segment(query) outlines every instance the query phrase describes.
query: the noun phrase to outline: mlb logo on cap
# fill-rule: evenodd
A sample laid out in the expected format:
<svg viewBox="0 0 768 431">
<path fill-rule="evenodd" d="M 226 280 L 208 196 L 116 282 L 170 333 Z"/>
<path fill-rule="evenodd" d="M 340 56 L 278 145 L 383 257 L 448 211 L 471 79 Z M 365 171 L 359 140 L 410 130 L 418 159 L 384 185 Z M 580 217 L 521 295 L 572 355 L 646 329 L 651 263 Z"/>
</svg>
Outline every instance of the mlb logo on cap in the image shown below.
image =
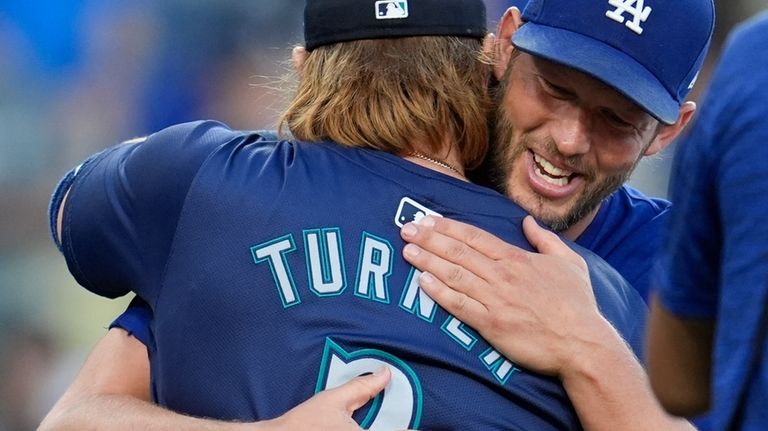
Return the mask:
<svg viewBox="0 0 768 431">
<path fill-rule="evenodd" d="M 305 47 L 309 52 L 321 46 L 348 41 L 367 39 L 430 36 L 455 36 L 481 39 L 487 34 L 486 11 L 483 0 L 305 0 L 304 22 Z M 361 14 L 360 6 L 364 8 Z"/>
<path fill-rule="evenodd" d="M 376 18 L 379 19 L 402 19 L 408 17 L 408 4 L 407 0 L 400 1 L 394 0 L 381 0 L 375 2 Z"/>
</svg>

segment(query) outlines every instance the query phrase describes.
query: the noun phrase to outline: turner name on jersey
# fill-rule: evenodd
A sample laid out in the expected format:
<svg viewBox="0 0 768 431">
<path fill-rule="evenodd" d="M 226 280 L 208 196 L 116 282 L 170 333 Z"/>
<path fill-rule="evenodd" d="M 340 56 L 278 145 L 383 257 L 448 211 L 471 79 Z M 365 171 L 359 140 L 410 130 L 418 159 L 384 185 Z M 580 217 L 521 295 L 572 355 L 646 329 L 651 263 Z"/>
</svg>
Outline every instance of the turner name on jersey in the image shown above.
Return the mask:
<svg viewBox="0 0 768 431">
<path fill-rule="evenodd" d="M 358 265 L 353 277 L 348 277 L 344 265 L 344 251 L 340 241 L 341 231 L 338 227 L 307 229 L 303 233 L 303 246 L 305 257 L 307 278 L 306 282 L 307 290 L 299 292 L 294 274 L 288 262 L 287 255 L 298 252 L 293 234 L 287 234 L 251 248 L 255 263 L 269 265 L 280 303 L 286 308 L 301 304 L 302 295 L 310 294 L 329 298 L 343 294 L 348 288 L 348 279 L 354 279 L 352 294 L 360 299 L 385 304 L 392 304 L 389 282 L 393 270 L 394 248 L 387 239 L 369 232 L 362 232 L 359 249 L 352 251 L 357 257 Z M 402 293 L 396 303 L 399 309 L 426 322 L 435 323 L 437 304 L 420 289 L 418 282 L 419 271 L 409 265 L 406 283 L 401 288 Z M 446 340 L 456 343 L 471 353 L 477 342 L 478 336 L 454 316 L 448 315 L 439 325 L 446 336 Z M 478 358 L 478 365 L 492 373 L 502 385 L 518 369 L 493 349 L 488 349 Z"/>
</svg>

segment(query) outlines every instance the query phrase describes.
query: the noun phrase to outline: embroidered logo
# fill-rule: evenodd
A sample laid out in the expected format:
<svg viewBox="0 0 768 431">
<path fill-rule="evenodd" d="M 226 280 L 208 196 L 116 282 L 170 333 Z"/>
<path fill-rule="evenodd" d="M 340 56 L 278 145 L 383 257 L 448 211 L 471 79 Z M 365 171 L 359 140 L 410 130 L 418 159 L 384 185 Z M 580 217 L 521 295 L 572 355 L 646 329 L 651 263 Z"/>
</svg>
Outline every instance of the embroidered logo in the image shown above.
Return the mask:
<svg viewBox="0 0 768 431">
<path fill-rule="evenodd" d="M 643 33 L 643 29 L 640 24 L 645 22 L 651 14 L 652 10 L 651 6 L 644 6 L 644 0 L 608 0 L 609 5 L 615 7 L 615 10 L 606 11 L 605 16 L 619 23 L 624 23 L 630 29 L 639 35 Z M 625 20 L 624 13 L 631 15 L 631 20 Z"/>
<path fill-rule="evenodd" d="M 408 4 L 407 0 L 380 0 L 375 2 L 376 18 L 380 20 L 387 19 L 403 19 L 408 17 Z"/>
<path fill-rule="evenodd" d="M 428 215 L 439 217 L 442 217 L 442 215 L 433 210 L 430 209 L 411 198 L 407 197 L 403 197 L 400 202 L 396 212 L 394 221 L 397 226 L 401 227 L 410 222 L 418 223 L 423 218 Z"/>
</svg>

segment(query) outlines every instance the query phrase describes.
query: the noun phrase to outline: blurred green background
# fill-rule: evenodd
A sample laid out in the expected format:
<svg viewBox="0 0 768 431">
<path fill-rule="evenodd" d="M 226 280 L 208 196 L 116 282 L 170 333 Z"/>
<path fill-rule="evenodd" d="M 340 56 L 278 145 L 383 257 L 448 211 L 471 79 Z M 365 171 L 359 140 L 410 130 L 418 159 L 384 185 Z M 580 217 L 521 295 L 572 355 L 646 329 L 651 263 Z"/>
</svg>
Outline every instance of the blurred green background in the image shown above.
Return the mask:
<svg viewBox="0 0 768 431">
<path fill-rule="evenodd" d="M 238 129 L 273 128 L 284 101 L 279 88 L 289 67 L 290 47 L 301 42 L 301 0 L 0 0 L 0 211 L 0 431 L 32 431 L 75 374 L 89 350 L 115 316 L 123 310 L 130 298 L 111 301 L 91 295 L 74 283 L 48 234 L 47 205 L 53 186 L 66 171 L 93 152 L 120 141 L 145 134 L 178 122 L 209 118 L 221 120 Z M 735 23 L 768 6 L 768 0 L 717 1 L 718 15 L 715 45 L 692 97 L 698 98 L 707 81 L 709 68 L 716 58 L 725 34 Z M 631 181 L 649 194 L 664 196 L 672 150 L 643 163 Z M 508 4 L 520 4 L 522 0 L 510 2 L 486 0 L 491 29 Z"/>
</svg>

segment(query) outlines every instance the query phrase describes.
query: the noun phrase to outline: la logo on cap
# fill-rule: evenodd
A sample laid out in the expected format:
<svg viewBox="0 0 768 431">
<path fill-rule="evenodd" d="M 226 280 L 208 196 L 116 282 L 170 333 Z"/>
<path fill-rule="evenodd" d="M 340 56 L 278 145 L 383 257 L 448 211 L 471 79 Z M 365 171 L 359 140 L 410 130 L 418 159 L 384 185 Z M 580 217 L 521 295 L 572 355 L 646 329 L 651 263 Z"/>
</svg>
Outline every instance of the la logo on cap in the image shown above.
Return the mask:
<svg viewBox="0 0 768 431">
<path fill-rule="evenodd" d="M 380 20 L 385 19 L 402 19 L 408 17 L 408 4 L 407 0 L 380 0 L 375 3 L 376 18 Z"/>
<path fill-rule="evenodd" d="M 605 15 L 609 18 L 619 23 L 625 23 L 626 27 L 627 27 L 639 35 L 643 33 L 643 29 L 640 25 L 648 19 L 653 9 L 649 6 L 644 6 L 644 0 L 608 0 L 609 5 L 614 7 L 617 9 L 607 11 Z M 632 19 L 625 22 L 624 13 L 631 15 Z"/>
</svg>

